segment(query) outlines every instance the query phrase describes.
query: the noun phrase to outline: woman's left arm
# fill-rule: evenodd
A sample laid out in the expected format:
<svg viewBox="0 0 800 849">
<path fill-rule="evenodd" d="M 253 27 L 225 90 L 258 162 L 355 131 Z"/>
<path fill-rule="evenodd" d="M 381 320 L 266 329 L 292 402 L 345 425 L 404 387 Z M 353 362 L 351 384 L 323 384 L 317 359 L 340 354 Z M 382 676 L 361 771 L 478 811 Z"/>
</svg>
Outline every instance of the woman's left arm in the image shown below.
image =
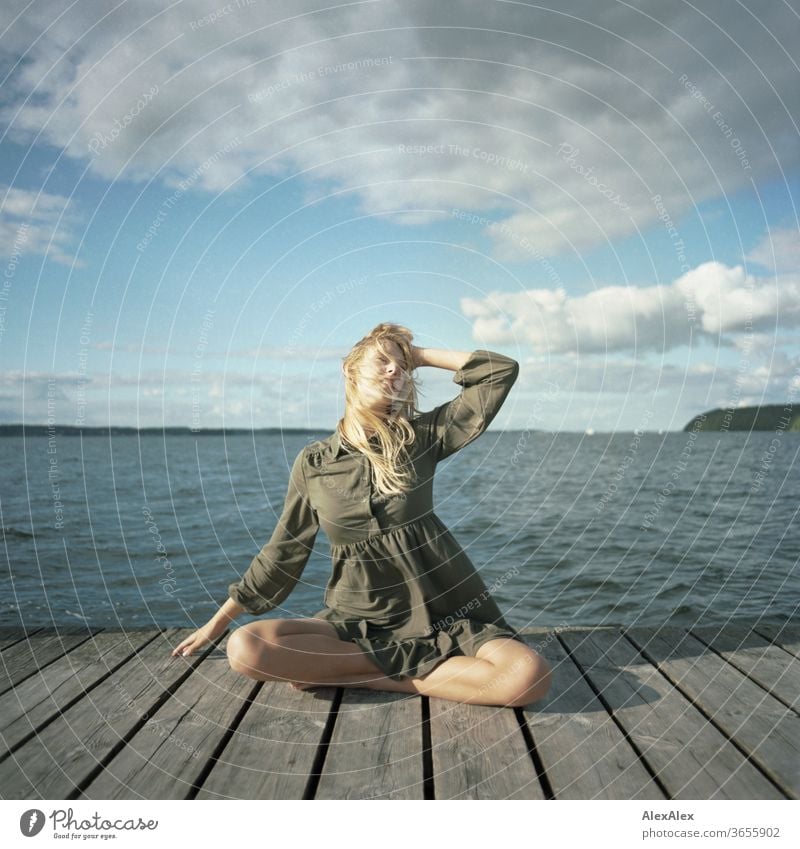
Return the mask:
<svg viewBox="0 0 800 849">
<path fill-rule="evenodd" d="M 427 348 L 412 346 L 412 353 L 414 356 L 414 361 L 413 367 L 424 366 L 436 367 L 453 371 L 457 371 L 467 362 L 471 355 L 471 352 L 455 351 L 450 351 L 445 349 Z"/>
<path fill-rule="evenodd" d="M 429 430 L 428 437 L 437 462 L 447 457 L 473 441 L 485 431 L 501 408 L 518 376 L 519 362 L 502 354 L 484 349 L 478 349 L 464 356 L 461 352 L 440 352 L 430 353 L 431 349 L 423 349 L 428 352 L 424 358 L 435 363 L 460 363 L 453 376 L 453 382 L 462 385 L 462 391 L 457 397 L 426 414 Z"/>
</svg>

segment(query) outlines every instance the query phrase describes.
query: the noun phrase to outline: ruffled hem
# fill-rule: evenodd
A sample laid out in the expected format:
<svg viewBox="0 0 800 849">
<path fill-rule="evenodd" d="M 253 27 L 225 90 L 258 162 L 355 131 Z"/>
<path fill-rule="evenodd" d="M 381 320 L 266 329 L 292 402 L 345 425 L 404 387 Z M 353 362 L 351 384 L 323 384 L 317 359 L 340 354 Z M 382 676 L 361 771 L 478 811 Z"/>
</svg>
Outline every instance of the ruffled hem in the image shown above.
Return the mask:
<svg viewBox="0 0 800 849">
<path fill-rule="evenodd" d="M 456 619 L 445 629 L 435 630 L 431 634 L 399 637 L 389 631 L 384 632 L 385 636 L 369 625 L 367 620 L 351 620 L 339 618 L 334 610 L 326 609 L 315 614 L 314 618 L 323 619 L 333 625 L 341 640 L 356 643 L 387 677 L 394 680 L 424 676 L 444 660 L 452 656 L 475 656 L 480 646 L 491 640 L 501 638 L 512 638 L 524 643 L 524 639 L 513 629 L 469 619 Z"/>
</svg>

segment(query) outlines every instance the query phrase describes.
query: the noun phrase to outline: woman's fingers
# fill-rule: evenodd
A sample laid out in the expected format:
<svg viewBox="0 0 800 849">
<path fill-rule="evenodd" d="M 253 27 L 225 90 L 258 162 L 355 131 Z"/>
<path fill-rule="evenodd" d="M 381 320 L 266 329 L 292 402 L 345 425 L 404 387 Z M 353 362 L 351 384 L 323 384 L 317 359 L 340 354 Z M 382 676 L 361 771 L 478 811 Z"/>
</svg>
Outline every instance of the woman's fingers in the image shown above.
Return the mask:
<svg viewBox="0 0 800 849">
<path fill-rule="evenodd" d="M 197 649 L 208 643 L 212 642 L 208 635 L 199 630 L 192 634 L 179 644 L 172 652 L 172 656 L 186 656 L 190 655 Z"/>
<path fill-rule="evenodd" d="M 192 653 L 195 641 L 195 635 L 192 635 L 178 645 L 174 650 L 172 654 L 174 656 L 184 656 Z"/>
</svg>

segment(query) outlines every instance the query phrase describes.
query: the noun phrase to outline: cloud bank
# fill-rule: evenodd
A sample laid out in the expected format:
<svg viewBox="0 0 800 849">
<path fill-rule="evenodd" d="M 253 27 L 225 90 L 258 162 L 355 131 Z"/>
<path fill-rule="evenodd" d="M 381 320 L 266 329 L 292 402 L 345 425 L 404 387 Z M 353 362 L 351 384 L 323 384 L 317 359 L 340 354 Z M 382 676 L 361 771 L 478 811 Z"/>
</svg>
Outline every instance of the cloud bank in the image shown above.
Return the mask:
<svg viewBox="0 0 800 849">
<path fill-rule="evenodd" d="M 482 211 L 509 227 L 488 229 L 500 257 L 525 257 L 518 244 L 525 238 L 545 255 L 629 235 L 657 220 L 656 193 L 673 218 L 700 203 L 794 168 L 799 161 L 797 69 L 786 38 L 797 26 L 796 13 L 785 4 L 715 5 L 698 9 L 677 0 L 646 0 L 633 6 L 574 0 L 545 7 L 505 3 L 376 2 L 332 8 L 309 2 L 234 3 L 223 6 L 214 0 L 165 6 L 157 0 L 137 0 L 110 9 L 58 0 L 32 5 L 20 1 L 4 3 L 0 50 L 6 104 L 0 112 L 10 138 L 24 144 L 42 141 L 58 147 L 105 179 L 162 180 L 172 185 L 211 160 L 194 189 L 219 190 L 257 175 L 280 177 L 303 171 L 311 192 L 342 191 L 357 198 L 368 213 L 390 213 L 411 224 L 429 221 L 455 207 Z"/>
<path fill-rule="evenodd" d="M 797 327 L 800 323 L 800 275 L 760 278 L 746 273 L 742 266 L 730 267 L 718 262 L 707 262 L 693 269 L 670 284 L 646 287 L 626 286 L 607 286 L 579 296 L 570 296 L 562 289 L 533 289 L 515 293 L 495 292 L 483 298 L 462 298 L 461 310 L 473 323 L 473 336 L 500 345 L 529 344 L 534 351 L 542 353 L 604 353 L 622 351 L 654 351 L 662 353 L 681 346 L 706 342 L 730 345 L 743 334 L 752 336 L 757 332 Z"/>
</svg>

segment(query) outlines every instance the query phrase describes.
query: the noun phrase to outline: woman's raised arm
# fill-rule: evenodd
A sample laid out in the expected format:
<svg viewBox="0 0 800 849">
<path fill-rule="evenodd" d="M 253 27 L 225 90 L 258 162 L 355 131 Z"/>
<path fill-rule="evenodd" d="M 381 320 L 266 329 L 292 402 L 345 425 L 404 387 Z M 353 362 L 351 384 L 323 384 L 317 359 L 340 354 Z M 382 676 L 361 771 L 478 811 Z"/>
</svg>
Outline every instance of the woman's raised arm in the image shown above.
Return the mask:
<svg viewBox="0 0 800 849">
<path fill-rule="evenodd" d="M 412 346 L 412 353 L 414 356 L 414 362 L 413 367 L 424 366 L 431 366 L 456 371 L 462 367 L 467 361 L 472 353 L 466 352 L 451 351 L 443 349 L 427 348 Z"/>
<path fill-rule="evenodd" d="M 432 411 L 423 415 L 428 428 L 428 440 L 432 447 L 436 462 L 446 458 L 470 443 L 483 433 L 499 411 L 517 378 L 520 364 L 510 357 L 484 349 L 478 349 L 470 353 L 439 351 L 435 349 L 423 349 L 422 360 L 444 368 L 459 364 L 452 379 L 462 386 L 462 392 L 456 398 L 437 407 Z"/>
</svg>

